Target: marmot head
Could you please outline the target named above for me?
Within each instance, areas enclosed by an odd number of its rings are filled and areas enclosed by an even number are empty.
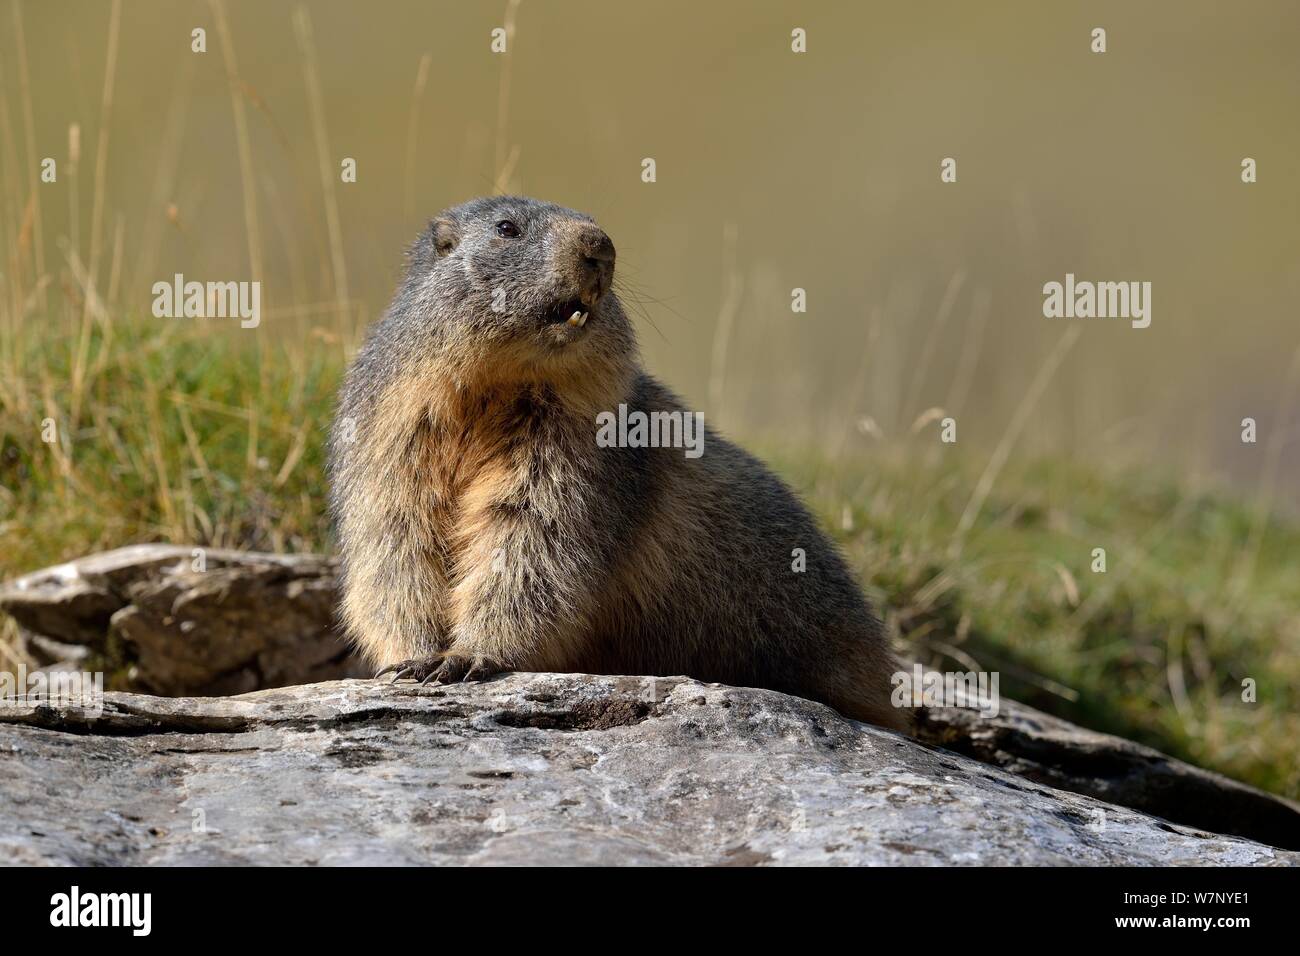
[[[439,343],[465,361],[527,370],[530,374],[546,370],[576,372],[586,363],[606,364],[617,356],[629,361],[635,354],[635,336],[616,295],[611,291],[616,253],[609,236],[586,214],[524,197],[505,196],[476,199],[441,212],[412,248],[403,304],[416,320],[431,323]]]

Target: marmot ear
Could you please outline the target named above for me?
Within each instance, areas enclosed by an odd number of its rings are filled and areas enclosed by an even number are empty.
[[[460,240],[460,232],[455,222],[445,217],[440,217],[433,220],[430,225],[430,232],[437,257],[441,258],[450,254],[454,249]]]

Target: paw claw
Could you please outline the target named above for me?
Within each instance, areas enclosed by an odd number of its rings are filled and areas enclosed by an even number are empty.
[[[376,678],[392,673],[391,684],[408,677],[414,679],[421,685],[432,683],[474,682],[484,680],[506,669],[501,664],[491,658],[444,652],[439,652],[423,658],[405,660],[389,665],[375,674]]]
[[[466,672],[461,681],[466,682],[485,680],[502,669],[493,664],[488,662],[481,658],[479,658],[474,661]]]
[[[445,683],[458,682],[463,676],[466,669],[466,659],[456,655],[449,655],[443,664],[439,671],[440,682]]]
[[[375,674],[376,679],[392,672],[391,684],[408,677],[418,681],[424,679],[435,671],[443,656],[441,653],[426,657],[403,660],[389,665]]]

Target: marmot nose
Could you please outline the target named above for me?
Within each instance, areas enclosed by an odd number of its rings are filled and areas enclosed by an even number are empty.
[[[578,260],[578,269],[582,300],[590,307],[607,292],[612,281],[615,261],[615,251],[613,243],[605,232],[593,224],[586,224],[576,233],[575,244]]]

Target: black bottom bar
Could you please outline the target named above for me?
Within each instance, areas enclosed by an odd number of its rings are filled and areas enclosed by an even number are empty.
[[[886,941],[937,941],[955,934],[962,938],[1043,939],[1021,933],[1049,932],[1049,938],[1072,943],[1100,936],[1188,941],[1194,938],[1229,945],[1257,929],[1276,933],[1294,923],[1295,872],[1284,869],[952,869],[780,871],[743,874],[711,870],[593,872],[573,869],[549,876],[535,871],[463,870],[84,869],[0,870],[0,897],[6,938],[16,942],[37,935],[93,937],[131,944],[152,940],[216,944],[264,939],[267,932],[288,931],[298,946],[316,940],[338,944],[343,927],[405,941],[451,927],[487,931],[495,943],[512,932],[531,939],[577,931],[590,941],[593,928],[631,934],[675,928],[695,941],[770,932],[781,923],[805,943],[860,938],[864,947]],[[71,925],[115,921],[115,926]]]

